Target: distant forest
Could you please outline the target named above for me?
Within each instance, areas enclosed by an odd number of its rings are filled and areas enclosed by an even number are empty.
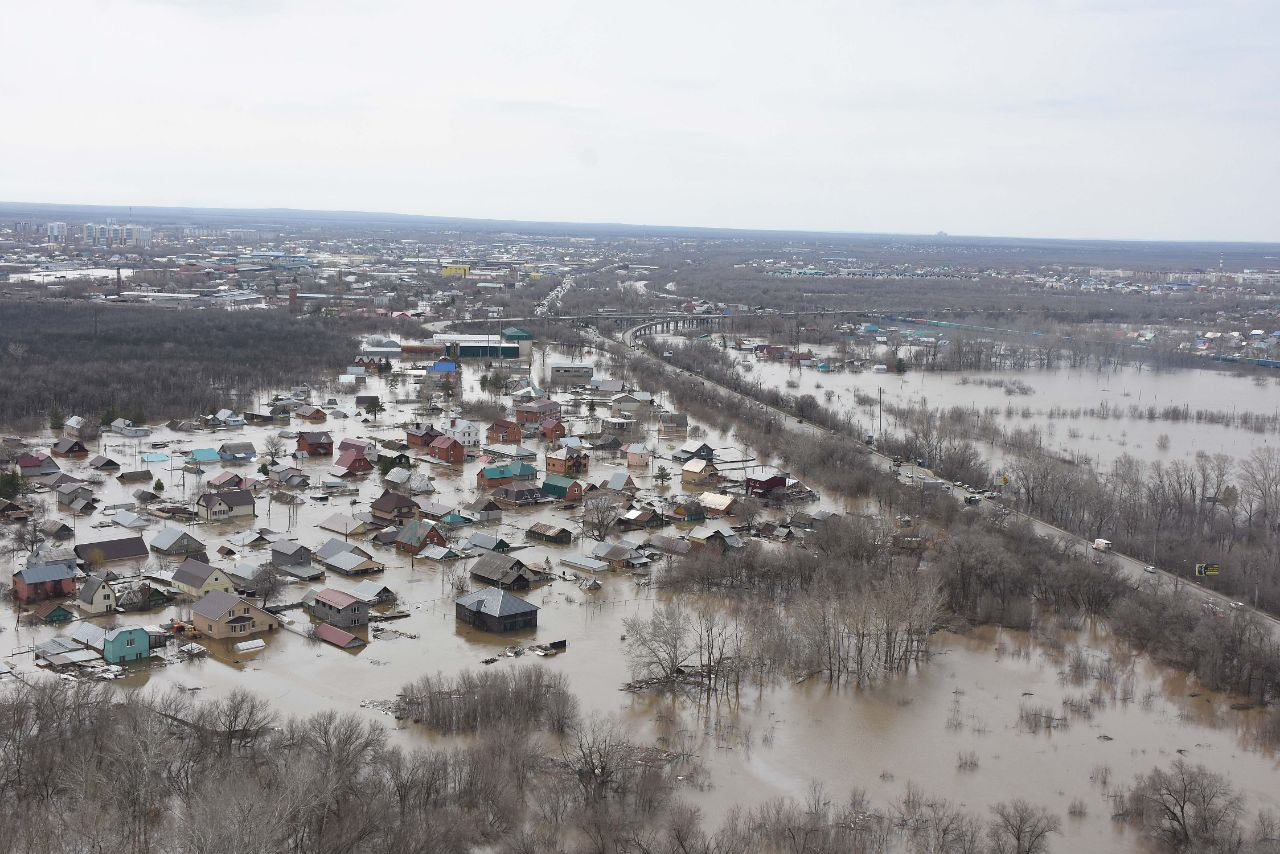
[[[48,422],[51,411],[91,418],[113,413],[138,421],[199,415],[234,403],[233,391],[248,393],[321,378],[348,363],[358,345],[349,328],[334,320],[295,318],[282,311],[253,312],[197,311],[77,302],[0,300],[0,426],[10,429],[32,429]]]

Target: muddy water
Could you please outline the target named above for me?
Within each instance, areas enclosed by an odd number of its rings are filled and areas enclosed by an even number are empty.
[[[813,369],[789,368],[785,363],[757,362],[753,356],[733,354],[753,377],[782,388],[788,381],[796,383],[792,393],[808,393],[837,410],[855,415],[872,433],[879,430],[877,407],[856,405],[855,394],[877,396],[882,388],[885,403],[902,406],[926,403],[932,407],[998,408],[997,423],[1007,432],[1035,427],[1042,431],[1046,447],[1067,454],[1085,454],[1103,467],[1125,452],[1147,462],[1193,458],[1197,451],[1243,456],[1255,447],[1280,445],[1280,434],[1205,423],[1163,421],[1129,417],[1129,408],[1187,406],[1193,411],[1249,412],[1266,415],[1280,414],[1280,384],[1275,377],[1253,378],[1200,369],[1160,372],[1130,366],[1101,372],[1069,369],[997,373],[961,372],[951,373],[912,371],[902,375],[861,372],[821,373]],[[1007,395],[1003,389],[980,384],[986,380],[1020,380],[1035,390],[1031,395]],[[1049,417],[1050,409],[1086,410],[1077,416]],[[1087,413],[1105,407],[1122,417],[1096,417]],[[1161,435],[1169,437],[1166,450],[1157,446]],[[885,430],[895,428],[886,415]],[[829,402],[825,397],[827,390],[835,393]],[[999,449],[987,449],[995,457]]]
[[[342,651],[285,630],[267,637],[267,649],[243,657],[214,642],[206,659],[143,669],[116,683],[124,689],[180,687],[213,698],[240,686],[263,695],[286,715],[336,708],[396,726],[390,717],[363,702],[390,700],[404,683],[426,672],[457,672],[498,654],[497,667],[546,667],[564,672],[587,712],[617,715],[639,736],[695,749],[707,770],[684,794],[714,825],[733,805],[752,805],[781,794],[802,798],[810,781],[817,778],[836,799],[861,786],[883,805],[901,796],[908,781],[976,812],[1015,794],[1047,805],[1064,816],[1065,837],[1056,850],[1128,850],[1136,840],[1111,824],[1100,785],[1089,782],[1096,766],[1107,765],[1115,783],[1173,760],[1183,748],[1188,758],[1227,774],[1250,795],[1250,807],[1276,807],[1276,757],[1247,749],[1249,713],[1229,710],[1229,699],[1196,693],[1179,675],[1140,660],[1119,668],[1133,676],[1129,703],[1106,699],[1089,720],[1073,720],[1068,728],[1034,734],[1019,726],[1019,704],[1037,702],[1060,709],[1063,698],[1090,694],[1092,682],[1076,685],[1061,676],[1067,664],[1056,648],[1021,633],[982,631],[970,637],[938,636],[933,660],[870,690],[835,689],[819,681],[754,689],[708,708],[693,701],[620,692],[628,673],[621,636],[625,619],[653,608],[654,591],[622,574],[604,574],[602,590],[585,594],[569,582],[555,581],[527,595],[540,609],[538,630],[499,637],[457,626],[441,566],[413,561],[387,549],[373,549],[389,569],[377,579],[398,593],[411,614],[357,652]],[[329,514],[363,509],[382,489],[375,476],[361,481],[357,506],[339,497],[325,504],[308,501],[292,520],[282,507],[259,502],[258,525],[295,532],[303,543],[316,548],[331,536],[314,525]],[[338,439],[348,436],[403,436],[392,424],[412,419],[413,404],[392,404],[376,425],[331,418],[325,426]],[[246,428],[212,434],[154,434],[142,443],[172,439],[186,448],[213,447],[230,440],[262,442],[275,428]],[[534,511],[506,512],[502,525],[485,528],[522,544],[524,530],[535,520],[572,524],[571,513],[546,505]],[[460,502],[476,496],[474,461],[459,471],[432,467],[440,501]],[[66,630],[22,625],[14,617],[0,639],[5,654]],[[507,644],[567,639],[568,653],[552,658],[501,656]],[[190,528],[213,551],[243,525],[196,525]],[[517,553],[531,565],[583,550],[578,543],[570,547],[534,546]],[[96,516],[76,522],[79,541],[127,535],[122,529],[92,529]],[[1088,636],[1070,641],[1087,644],[1094,659],[1121,654],[1104,637]],[[110,479],[99,489],[103,504],[123,503],[130,492]],[[129,623],[156,623],[182,612],[177,609],[121,617]],[[420,728],[396,727],[396,740],[411,745],[429,738]],[[156,463],[151,470],[172,484],[170,494],[182,494],[181,476]],[[1086,818],[1065,820],[1067,803],[1078,796],[1089,805]],[[37,674],[28,653],[5,658],[29,678]],[[651,468],[631,471],[646,495],[654,491]],[[350,589],[357,582],[332,573],[316,585]],[[302,463],[318,484],[330,461],[314,460]],[[977,770],[957,770],[957,753],[975,752]],[[392,393],[378,380],[369,387],[388,399],[412,393],[407,385]],[[620,468],[594,462],[589,478],[595,482]],[[292,584],[280,601],[299,599],[309,585]],[[304,611],[286,614],[300,630],[310,622]],[[475,371],[467,373],[468,397],[477,396]],[[107,450],[120,459],[133,451],[125,444]],[[267,559],[260,551],[239,556],[254,563]],[[85,463],[66,463],[63,469],[83,474]],[[727,444],[731,438],[712,432],[712,444]],[[841,503],[824,496],[821,504],[838,508]],[[350,407],[351,397],[333,394]]]

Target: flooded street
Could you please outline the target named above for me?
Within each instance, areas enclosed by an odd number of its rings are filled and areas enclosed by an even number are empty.
[[[869,689],[833,688],[820,681],[744,688],[737,700],[719,699],[710,708],[692,699],[623,692],[629,673],[622,640],[624,619],[651,611],[656,595],[644,578],[601,572],[602,589],[588,593],[561,579],[522,595],[540,608],[537,629],[503,635],[479,632],[456,622],[447,567],[362,542],[387,569],[372,577],[395,592],[409,616],[382,624],[385,628],[354,653],[303,637],[312,620],[303,609],[284,613],[292,628],[269,635],[262,651],[238,655],[226,642],[206,641],[208,657],[171,663],[139,669],[116,683],[123,689],[183,689],[214,698],[241,687],[264,696],[283,715],[307,715],[330,707],[383,721],[405,745],[429,741],[429,734],[370,705],[392,700],[403,685],[425,673],[456,673],[497,655],[493,668],[542,667],[564,673],[586,712],[621,716],[634,736],[687,747],[700,755],[706,771],[682,793],[715,826],[734,805],[754,805],[774,796],[803,797],[814,779],[837,801],[861,786],[882,806],[902,797],[908,782],[979,814],[995,801],[1021,795],[1064,816],[1064,837],[1055,850],[1131,851],[1137,839],[1110,821],[1101,775],[1114,787],[1180,756],[1226,775],[1248,795],[1250,809],[1280,808],[1276,756],[1250,749],[1249,732],[1255,712],[1231,710],[1232,698],[1202,693],[1176,673],[1131,655],[1102,634],[1066,633],[1047,639],[984,627],[965,637],[939,633],[931,660]],[[755,375],[798,380],[801,391],[868,392],[884,384],[887,399],[1001,405],[1007,400],[999,389],[961,385],[953,375],[820,374],[761,363]],[[295,512],[259,497],[254,526],[290,532],[313,550],[334,535],[315,526],[331,514],[363,511],[384,489],[376,472],[356,480],[358,494],[300,504]],[[359,392],[380,394],[388,409],[374,424],[361,422],[350,393],[322,390],[312,400],[335,397],[351,417],[287,429],[327,429],[337,442],[349,437],[402,439],[415,410],[416,387],[375,379]],[[163,428],[138,441],[110,435],[90,446],[133,469],[142,456],[251,440],[258,448],[281,427],[247,427],[213,433],[174,433]],[[501,523],[465,527],[458,539],[477,529],[525,546],[525,530],[537,520],[579,529],[573,510],[545,503],[534,509],[505,512]],[[1083,406],[1100,384],[1122,396],[1126,377],[1100,378],[1057,374],[1034,379],[1038,395],[1017,402],[1069,404],[1068,389]],[[1202,405],[1213,405],[1215,388],[1245,381],[1215,375],[1186,373],[1142,378],[1148,401],[1203,390]],[[420,469],[433,474],[437,501],[457,506],[478,496],[475,459],[458,468],[430,464],[415,450]],[[38,678],[31,654],[17,652],[69,629],[19,623],[15,612],[1,639],[9,662],[26,678]],[[218,566],[266,561],[264,550],[244,550],[228,561],[215,551],[247,524],[187,524]],[[653,474],[661,459],[640,468],[593,457],[587,480],[597,483],[619,470],[635,478],[642,498],[658,494]],[[590,549],[590,539],[567,546],[531,544],[512,553],[527,564],[560,571],[559,559]],[[169,460],[146,464],[172,499],[188,496],[197,476],[172,470]],[[360,580],[330,572],[322,581],[290,584],[278,603],[295,602],[312,586],[351,591]],[[76,543],[127,536],[125,529],[90,527],[105,520],[101,512],[76,521]],[[1021,706],[1047,706],[1066,720],[1035,733],[1019,720]],[[568,652],[554,657],[506,657],[505,648],[567,639]],[[130,502],[133,489],[108,476],[97,491],[102,507]],[[591,361],[596,355],[536,349],[532,377],[543,377],[547,361]],[[189,613],[189,605],[118,617],[121,624],[154,624]],[[180,559],[152,557],[145,564],[110,567],[123,574],[172,569]],[[333,460],[319,457],[298,463],[317,485]],[[1145,425],[1118,419],[1101,425],[1111,431],[1138,427],[1174,434],[1174,424]],[[481,399],[478,367],[464,370],[465,399]],[[651,424],[649,442],[665,457],[684,439],[658,440]],[[1069,802],[1078,798],[1088,805],[1085,817],[1066,819]],[[1178,433],[1169,454],[1190,453],[1191,436]],[[87,462],[60,460],[64,471],[86,477]],[[710,430],[705,441],[724,447],[731,439]],[[153,521],[140,533],[149,541],[164,523]],[[822,495],[817,506],[840,509],[844,503]],[[545,444],[528,440],[543,468]],[[230,469],[256,477],[256,463]],[[1080,447],[1108,446],[1105,435]],[[1072,645],[1084,650],[1072,669]],[[18,566],[5,551],[6,573]],[[977,764],[959,762],[970,751]],[[152,452],[151,442],[173,443]],[[202,478],[222,471],[215,463]]]

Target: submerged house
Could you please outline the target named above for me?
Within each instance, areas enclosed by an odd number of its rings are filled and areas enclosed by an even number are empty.
[[[311,456],[332,456],[334,444],[331,434],[326,431],[304,431],[299,433],[296,443],[297,450]]]
[[[347,592],[327,588],[320,591],[315,595],[312,610],[314,616],[331,625],[342,627],[365,625],[369,622],[369,603]]]
[[[280,626],[278,618],[248,601],[229,592],[215,591],[206,594],[191,607],[196,630],[213,639],[240,638],[266,631],[273,631]]]
[[[57,503],[60,508],[74,515],[87,515],[92,513],[98,508],[98,503],[92,491],[81,482],[68,482],[56,487]]]
[[[111,612],[117,608],[117,598],[113,589],[104,575],[94,574],[82,585],[77,595],[77,605],[83,612],[93,615]]]
[[[532,570],[519,559],[496,552],[487,552],[477,560],[470,570],[472,576],[478,580],[504,590],[528,590],[532,582],[540,578],[539,574]]]
[[[527,535],[528,539],[561,545],[571,545],[573,535],[571,530],[565,527],[542,522],[536,522],[527,529]]]
[[[538,607],[504,590],[489,588],[469,593],[455,600],[455,614],[458,621],[486,631],[501,633],[511,631],[536,628]]]
[[[205,545],[189,533],[173,527],[164,527],[154,536],[150,545],[151,550],[160,554],[174,556],[200,554],[204,553],[206,549]]]
[[[29,479],[58,473],[60,469],[59,465],[52,457],[45,453],[36,451],[19,455],[15,461],[21,475]]]
[[[583,495],[583,487],[581,483],[569,477],[552,474],[545,476],[541,489],[547,496],[560,499],[567,502],[576,502],[581,500]]]
[[[84,444],[79,439],[63,438],[54,442],[51,448],[51,452],[55,457],[74,458],[84,458],[88,456],[88,451]]]
[[[418,512],[418,505],[412,498],[397,492],[386,490],[371,503],[371,515],[374,521],[383,525],[398,525],[416,516]]]
[[[222,444],[218,449],[219,458],[225,463],[229,464],[250,462],[256,457],[257,453],[255,446],[250,442],[228,442]]]
[[[28,603],[74,596],[76,592],[76,579],[78,575],[75,554],[69,550],[61,549],[45,553],[37,552],[30,556],[25,567],[13,573],[12,579],[14,597],[20,603]]]
[[[105,564],[146,558],[150,554],[142,536],[133,536],[109,540],[80,543],[74,547],[75,555],[88,567],[97,567]]]
[[[89,466],[96,471],[107,473],[115,473],[120,471],[121,467],[119,463],[113,459],[104,455],[98,454],[89,461]]]
[[[574,448],[563,446],[557,450],[547,454],[545,458],[547,473],[568,476],[582,475],[587,473],[589,465],[589,457],[586,453]]]
[[[174,571],[173,580],[174,585],[181,592],[194,597],[198,597],[213,592],[233,593],[234,587],[225,572],[204,562],[189,557]]]
[[[442,435],[435,438],[428,447],[428,454],[433,458],[442,462],[457,465],[465,461],[466,451],[464,444],[453,437]]]
[[[718,476],[718,471],[714,464],[704,459],[695,457],[690,459],[682,465],[681,476],[682,482],[686,484],[701,484],[709,482]]]
[[[420,520],[409,520],[400,528],[395,540],[395,548],[398,553],[416,554],[424,547],[428,545],[446,546],[448,542],[445,533],[432,522]]]
[[[210,522],[223,521],[246,518],[252,518],[256,516],[255,500],[252,492],[247,489],[240,488],[202,494],[196,501],[197,508],[201,518]]]

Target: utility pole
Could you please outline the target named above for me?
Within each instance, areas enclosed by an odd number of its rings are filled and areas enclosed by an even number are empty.
[[[879,411],[879,434],[883,435],[883,387],[879,387],[878,391],[879,403],[878,407]]]

